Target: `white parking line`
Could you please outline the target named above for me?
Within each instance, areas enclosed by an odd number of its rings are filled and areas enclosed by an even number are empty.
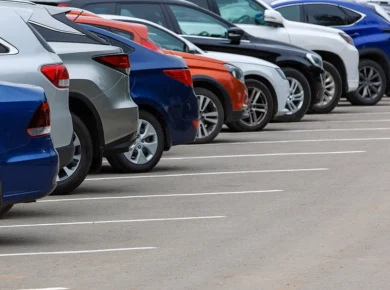
[[[364,153],[367,151],[335,151],[333,152],[307,152],[285,153],[273,153],[255,154],[233,155],[225,155],[203,156],[182,157],[178,157],[161,158],[161,160],[179,160],[200,159],[206,159],[227,158],[236,158],[257,157],[278,156],[289,156],[310,155],[325,155],[346,154],[351,154]]]
[[[120,196],[113,196],[99,197],[79,198],[57,199],[48,199],[38,200],[37,202],[41,203],[46,202],[64,202],[77,201],[77,202],[81,201],[104,200],[126,199],[143,198],[176,197],[198,196],[219,195],[235,195],[240,194],[263,193],[282,192],[285,190],[254,190],[252,191],[244,191],[222,192],[217,192],[195,193],[169,194],[155,195],[142,195]]]
[[[125,220],[121,220],[99,221],[94,221],[76,222],[56,223],[34,224],[28,224],[10,225],[0,226],[0,228],[17,228],[38,227],[61,226],[85,225],[111,224],[131,223],[142,222],[166,221],[174,221],[191,220],[214,219],[226,218],[226,216],[202,216],[198,217],[189,217],[167,218],[144,219]]]
[[[258,134],[277,133],[295,133],[316,132],[333,132],[354,131],[381,131],[390,130],[390,127],[379,127],[375,128],[339,128],[317,129],[306,129],[288,130],[280,129],[267,130],[259,132],[257,132]],[[257,133],[255,132],[223,132],[222,131],[223,135],[241,135],[246,134],[250,136],[252,136]],[[192,144],[192,146],[200,146],[197,144]],[[202,146],[205,145],[209,145],[210,143],[206,144],[202,144]],[[186,146],[190,146],[188,145],[183,145]]]
[[[362,120],[322,120],[318,122],[325,123],[361,123],[378,122],[390,122],[390,119],[364,119],[366,120],[360,119]]]
[[[330,169],[328,168],[311,168],[307,169],[291,169],[269,170],[260,170],[244,171],[210,172],[189,173],[181,174],[175,174],[143,175],[130,175],[110,177],[88,178],[84,181],[94,181],[109,180],[130,179],[153,178],[164,178],[181,177],[196,176],[219,175],[245,174],[262,173],[273,173],[294,172],[317,171],[325,171]]]
[[[157,249],[157,247],[135,247],[131,248],[122,248],[110,249],[90,250],[66,251],[50,252],[36,252],[16,253],[4,254],[0,254],[0,257],[5,257],[24,256],[29,256],[50,255],[57,255],[78,254],[94,253],[115,252],[131,251],[144,250],[148,250]]]
[[[220,143],[216,143],[202,144],[202,146],[220,146],[235,145],[256,144],[276,144],[291,143],[295,143],[326,142],[345,142],[366,141],[386,141],[390,140],[390,137],[380,137],[378,138],[374,137],[372,138],[354,138],[332,139],[314,139],[298,140],[300,139],[294,140],[286,140],[264,141],[246,141],[238,142]],[[198,146],[196,145],[182,145],[185,146]]]
[[[328,114],[332,116],[347,115],[381,115],[390,114],[390,112],[370,112],[372,113],[367,112],[363,112],[357,113],[358,112],[354,112],[350,113],[334,113]]]
[[[71,288],[56,287],[53,288],[42,288],[26,289],[20,289],[23,290],[67,290]]]

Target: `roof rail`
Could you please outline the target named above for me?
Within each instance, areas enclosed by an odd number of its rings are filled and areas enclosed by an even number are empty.
[[[8,2],[21,3],[25,4],[36,5],[36,3],[26,0],[1,0],[0,2]]]

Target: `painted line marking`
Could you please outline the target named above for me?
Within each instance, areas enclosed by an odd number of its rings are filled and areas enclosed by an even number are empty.
[[[137,175],[119,176],[111,177],[89,178],[85,179],[85,181],[92,181],[109,180],[130,179],[153,178],[164,178],[181,177],[196,176],[219,175],[243,174],[264,173],[273,173],[294,172],[317,171],[325,171],[330,169],[328,168],[311,168],[307,169],[291,169],[269,170],[262,170],[244,171],[210,172],[189,173],[181,174],[170,174],[148,175]]]
[[[101,197],[79,198],[57,199],[48,199],[38,200],[39,203],[46,202],[59,202],[80,201],[103,200],[127,199],[143,198],[174,197],[200,196],[217,195],[235,195],[239,194],[262,193],[282,192],[285,190],[255,190],[251,191],[244,191],[222,192],[217,192],[195,193],[172,194],[152,195],[142,195],[120,196],[113,196]]]
[[[347,115],[381,115],[390,114],[390,112],[375,112],[367,113],[369,112],[364,112],[356,113],[358,112],[346,113],[338,113],[337,112],[329,114],[330,116]]]
[[[310,155],[325,155],[346,154],[351,154],[364,153],[367,151],[335,151],[333,152],[307,152],[285,153],[273,153],[255,154],[233,155],[225,155],[203,156],[181,157],[160,158],[162,159],[160,160],[179,160],[200,159],[207,159],[228,158],[234,158],[255,157],[280,156],[289,156]]]
[[[366,141],[381,141],[390,140],[390,137],[374,138],[376,137],[372,138],[355,138],[333,139],[321,139],[291,140],[286,140],[264,141],[248,141],[238,142],[220,143],[216,143],[202,144],[202,146],[218,146],[235,145],[256,144],[277,144],[290,143],[294,143],[325,142],[333,142]],[[198,146],[196,145],[182,145],[185,146]]]
[[[0,228],[18,228],[37,227],[60,226],[84,225],[96,225],[101,224],[130,223],[143,222],[166,221],[174,221],[191,220],[214,219],[226,218],[226,216],[202,216],[198,217],[188,217],[168,218],[164,218],[144,219],[122,220],[99,221],[72,222],[56,223],[34,224],[28,224],[10,225],[0,226]]]
[[[134,247],[132,248],[120,248],[110,249],[88,250],[68,251],[46,252],[34,252],[16,253],[4,254],[0,254],[0,257],[5,257],[24,256],[29,256],[50,255],[56,255],[77,254],[97,253],[112,252],[118,252],[131,251],[144,250],[148,250],[159,249],[156,247]]]
[[[339,122],[346,123],[358,123],[365,122],[363,123],[376,122],[390,122],[390,119],[368,119],[364,120],[328,120],[320,121],[318,122],[325,123],[341,123]]]
[[[315,132],[333,132],[354,131],[379,131],[390,130],[390,127],[382,127],[378,128],[343,128],[321,129],[305,129],[289,130],[285,130],[281,129],[281,130],[276,129],[272,130],[267,130],[259,132],[258,133],[262,134],[271,133],[294,133]],[[237,135],[246,134],[251,135],[253,136],[256,132],[222,132],[224,136],[225,135]],[[190,144],[188,145],[179,145],[182,146],[200,146],[197,144]],[[206,144],[201,144],[204,145],[209,145],[210,143]]]
[[[71,288],[56,287],[51,287],[53,288],[41,288],[25,289],[20,289],[23,290],[67,290]]]

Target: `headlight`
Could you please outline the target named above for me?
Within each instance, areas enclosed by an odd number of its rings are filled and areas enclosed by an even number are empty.
[[[243,71],[239,68],[230,64],[224,64],[224,65],[234,77],[243,82],[245,81],[244,79],[244,75]]]
[[[281,77],[282,79],[286,79],[286,77],[282,69],[278,68],[276,68],[276,70]]]
[[[323,64],[322,59],[320,56],[312,54],[313,53],[308,53],[307,52],[306,57],[312,64],[321,68],[323,68]]]
[[[341,32],[339,32],[339,35],[349,44],[353,46],[355,46],[353,40],[350,36],[345,33]]]

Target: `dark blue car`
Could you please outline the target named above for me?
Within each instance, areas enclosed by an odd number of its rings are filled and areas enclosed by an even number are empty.
[[[55,189],[59,163],[57,153],[53,146],[50,131],[50,109],[44,93],[43,89],[39,87],[6,83],[0,83],[0,180],[1,184],[0,189],[0,217],[5,215],[11,208],[15,204],[19,203],[32,202],[49,194]]]
[[[171,146],[192,143],[196,138],[198,122],[198,101],[193,89],[191,75],[185,62],[182,58],[167,55],[154,51],[116,34],[99,28],[83,24],[82,26],[105,40],[110,44],[122,48],[124,52],[129,54],[131,66],[130,79],[131,96],[139,108],[139,130],[137,140],[131,147],[129,152],[119,155],[112,156],[107,158],[112,167],[117,171],[130,173],[151,171],[159,161],[164,150],[169,150]]]
[[[390,17],[383,8],[375,4],[349,0],[329,0],[325,1],[315,0],[282,0],[273,2],[272,1],[271,6],[289,20],[325,26],[329,26],[343,30],[353,38],[355,46],[359,51],[360,58],[359,67],[360,76],[359,85],[357,91],[346,96],[352,104],[361,105],[373,105],[380,101],[385,93],[390,93],[390,88],[387,84],[390,80]]]

